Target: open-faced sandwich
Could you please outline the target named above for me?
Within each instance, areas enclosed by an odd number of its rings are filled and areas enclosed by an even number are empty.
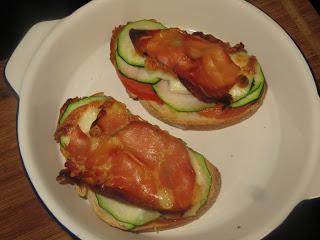
[[[266,89],[265,79],[261,68],[255,56],[249,55],[241,42],[233,46],[220,40],[213,36],[198,32],[189,33],[177,28],[167,28],[155,20],[141,20],[117,27],[113,31],[110,46],[110,58],[116,69],[118,75],[130,96],[139,100],[146,110],[159,119],[169,124],[185,129],[213,129],[222,128],[239,122],[251,116],[259,107],[262,103]]]
[[[70,99],[62,106],[55,134],[55,139],[60,145],[61,152],[66,159],[65,168],[61,170],[57,179],[61,183],[68,184],[74,184],[80,196],[87,198],[98,216],[110,225],[125,230],[137,232],[148,231],[156,231],[176,227],[192,221],[205,212],[213,203],[216,199],[220,190],[220,175],[217,169],[199,153],[186,146],[182,140],[172,136],[158,127],[145,121],[138,116],[131,114],[124,104],[101,94],[88,97]]]

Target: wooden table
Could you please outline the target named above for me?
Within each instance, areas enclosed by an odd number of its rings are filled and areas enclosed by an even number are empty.
[[[4,70],[6,61],[0,61],[0,173],[0,239],[72,239],[72,236],[59,225],[48,213],[32,189],[22,165],[20,158],[17,141],[16,124],[18,99],[6,83],[4,75]],[[306,0],[249,0],[251,3],[264,11],[283,27],[290,35],[302,51],[308,62],[312,70],[318,86],[320,86],[320,17],[310,3]],[[290,235],[290,232],[295,231],[294,225],[287,227],[282,225],[265,239],[303,239],[307,239],[311,232],[319,234],[320,230],[306,228],[300,232]],[[309,211],[318,211],[318,217],[320,213],[320,199],[315,201]],[[319,224],[320,220],[316,219],[309,219],[309,224]],[[302,212],[307,208],[308,204],[304,204],[299,211]],[[291,215],[287,221],[288,223],[300,220],[290,220]],[[283,232],[282,229],[289,229],[293,229],[289,232]],[[303,237],[296,238],[292,235]],[[304,225],[301,222],[296,225]],[[318,221],[317,223],[311,221]]]

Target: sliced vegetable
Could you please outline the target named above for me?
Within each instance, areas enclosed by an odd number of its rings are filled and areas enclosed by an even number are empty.
[[[117,68],[121,74],[122,74],[128,78],[144,83],[149,83],[153,84],[156,83],[162,79],[168,80],[173,79],[175,78],[169,74],[164,72],[160,70],[156,70],[156,71],[149,70],[143,67],[138,67],[127,64],[119,55],[120,54],[116,53],[116,60]]]
[[[243,106],[252,102],[258,99],[263,91],[265,83],[265,78],[262,70],[259,64],[257,64],[256,67],[256,73],[254,76],[254,81],[249,93],[249,94],[235,102],[231,103],[231,107],[234,108],[238,107]]]
[[[92,108],[92,107],[86,110],[79,119],[78,122],[78,124],[82,132],[83,132],[86,134],[88,134],[90,130],[90,128],[92,124],[97,118],[98,114],[100,110],[100,109],[96,107]]]
[[[151,20],[142,20],[134,22],[133,22],[126,25],[123,29],[119,35],[118,39],[117,48],[118,53],[124,61],[131,65],[143,67],[144,65],[145,58],[139,55],[136,51],[131,41],[129,34],[130,29],[161,29],[165,28],[162,24]]]
[[[147,209],[142,208],[123,202],[107,197],[103,196],[99,194],[96,194],[99,206],[106,211],[112,215],[118,222],[123,223],[129,224],[129,229],[133,228],[137,226],[143,225],[149,222],[159,218],[161,215],[159,212]]]
[[[59,124],[63,124],[63,123],[70,114],[76,109],[80,107],[91,103],[97,101],[103,101],[107,99],[109,97],[103,96],[89,96],[91,97],[87,97],[79,99],[79,100],[68,105],[66,109],[62,115],[59,121]],[[99,109],[96,107],[90,107],[84,111],[78,120],[78,124],[80,128],[83,133],[88,134],[90,130],[90,128],[92,124],[96,119],[99,112]],[[70,136],[66,135],[64,135],[60,137],[60,146],[65,147],[69,144],[70,140]]]
[[[117,72],[118,76],[123,84],[129,92],[135,95],[139,98],[141,99],[154,101],[161,104],[163,102],[157,95],[154,91],[152,86],[151,84],[141,83],[138,82],[134,80],[128,78],[121,74],[122,73]]]
[[[169,88],[169,82],[164,80],[163,80],[152,86],[154,89],[158,96],[168,105],[176,110],[176,111],[187,112],[199,111],[209,107],[213,107],[216,103],[206,103],[199,100],[191,94],[183,94],[173,93]]]
[[[251,87],[252,89],[253,79],[253,75],[242,76],[245,80],[245,86],[243,86],[243,83],[239,82],[234,85],[229,91],[229,95],[230,94],[232,98],[232,102],[234,102],[244,97],[249,94]]]
[[[181,82],[179,79],[174,79],[176,80],[170,80],[169,83],[169,89],[172,93],[185,94],[191,94],[188,90]]]
[[[82,98],[77,101],[70,104],[69,104],[64,112],[61,116],[59,122],[59,124],[62,124],[72,111],[73,111],[77,108],[90,103],[94,101],[102,101],[107,99],[109,97],[103,96],[89,96],[91,97],[86,97]]]
[[[196,182],[200,187],[199,197],[198,197],[196,202],[193,205],[184,215],[186,217],[196,215],[196,214],[200,207],[204,205],[206,203],[209,196],[211,186],[212,182],[212,177],[208,169],[206,164],[206,160],[203,155],[190,149],[189,150],[189,154],[193,168],[196,174]]]
[[[250,93],[254,92],[258,87],[259,89],[260,84],[265,82],[265,77],[263,73],[262,69],[259,63],[258,62],[255,66],[255,70],[254,81],[252,86],[250,90]]]
[[[236,102],[232,103],[231,106],[233,108],[235,108],[243,106],[257,100],[261,95],[262,91],[264,87],[264,82],[259,85],[260,86],[256,90],[245,97]]]

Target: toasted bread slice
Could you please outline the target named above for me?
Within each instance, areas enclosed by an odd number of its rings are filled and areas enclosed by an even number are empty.
[[[61,109],[57,129],[55,135],[56,141],[59,142],[61,151],[67,161],[65,165],[66,169],[61,170],[57,179],[61,184],[75,184],[77,193],[82,197],[88,199],[91,205],[98,216],[110,225],[124,230],[136,232],[157,231],[177,227],[193,221],[202,215],[216,200],[221,188],[221,177],[217,168],[208,161],[205,157],[189,148],[183,141],[171,136],[164,130],[160,130],[157,126],[149,124],[139,117],[130,113],[124,105],[110,97],[105,96],[101,94],[98,94],[88,97],[69,99]],[[182,210],[177,208],[172,211],[167,207],[159,208],[150,206],[140,206],[140,202],[127,202],[123,195],[113,196],[103,191],[105,182],[112,178],[112,174],[109,175],[101,174],[108,161],[102,163],[94,161],[94,165],[98,167],[100,171],[97,175],[92,165],[88,164],[81,164],[90,162],[90,159],[104,159],[102,158],[89,158],[94,155],[85,155],[89,148],[82,148],[84,141],[77,141],[84,139],[91,138],[90,145],[90,150],[95,151],[100,140],[102,142],[107,139],[112,139],[120,145],[120,140],[116,141],[116,135],[130,125],[129,119],[135,124],[140,123],[152,130],[148,132],[148,135],[160,135],[158,129],[171,138],[178,140],[177,144],[170,145],[187,151],[189,156],[185,158],[185,161],[190,161],[191,165],[186,171],[190,170],[194,172],[195,182],[191,190],[192,194],[183,197],[192,197],[190,204]],[[107,116],[111,117],[112,131],[118,126],[118,130],[112,133],[104,130],[98,126],[97,119]],[[182,169],[183,164],[175,165],[175,161],[179,161],[180,155],[175,153],[178,158],[169,159],[173,166],[185,173]],[[137,216],[145,219],[142,212],[152,212],[152,218],[149,220],[136,221]],[[92,174],[89,181],[86,180],[86,176],[76,172],[72,175],[72,170],[77,169],[78,165],[87,175]],[[127,114],[128,118],[119,118],[119,124],[114,126],[115,116],[119,117],[122,114]],[[92,184],[93,179],[97,179],[103,184]],[[80,144],[80,148],[72,152],[76,144]],[[181,187],[189,181],[185,179],[179,186]],[[104,158],[108,152],[100,152]],[[170,176],[164,175],[160,175],[167,178],[175,179]],[[165,199],[169,199],[165,195],[158,193]],[[140,140],[142,135],[140,130],[138,136]],[[125,145],[117,149],[121,152]],[[115,158],[117,165],[120,160],[119,158]],[[81,153],[81,161],[79,161],[78,154]],[[154,148],[151,145],[152,152],[156,153]],[[164,143],[168,148],[168,140]],[[134,159],[138,158],[131,152]],[[157,145],[161,141],[157,138]],[[145,144],[141,147],[146,150]],[[158,154],[163,154],[162,149]],[[132,209],[135,214],[130,214]],[[71,154],[77,154],[75,158]],[[169,200],[169,204],[172,204],[172,200]],[[121,125],[122,120],[126,123]],[[169,146],[170,151],[174,151]],[[113,151],[113,156],[117,152]],[[71,164],[73,159],[77,159]],[[108,150],[108,145],[101,145],[107,147]],[[104,124],[108,121],[105,119]],[[160,173],[156,172],[155,176]],[[126,136],[130,138],[130,134]],[[129,188],[133,187],[129,184]],[[102,132],[98,131],[99,128]]]

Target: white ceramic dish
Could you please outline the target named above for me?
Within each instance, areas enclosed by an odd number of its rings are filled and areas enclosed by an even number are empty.
[[[282,222],[297,203],[304,199],[317,195],[320,182],[319,142],[320,103],[311,73],[302,55],[290,38],[278,25],[263,13],[246,2],[237,0],[219,1],[155,1],[95,0],[68,17],[57,21],[39,23],[32,28],[14,52],[6,67],[6,76],[19,96],[18,133],[20,149],[24,164],[31,181],[40,197],[47,207],[62,224],[81,239],[204,239],[213,238],[221,240],[228,239],[259,239],[271,231]],[[89,95],[101,91],[127,104],[132,111],[176,136],[183,138],[191,147],[202,153],[218,167],[222,174],[222,191],[215,205],[200,219],[183,227],[158,233],[132,234],[112,228],[99,220],[84,200],[80,199],[70,186],[59,185],[55,179],[59,171],[64,165],[53,137],[60,105],[69,97]],[[179,130],[164,124],[151,117],[140,105],[129,98],[117,77],[109,59],[109,41],[113,27],[131,20],[137,20],[143,18],[154,18],[169,26],[177,26],[184,29],[204,31],[232,43],[244,42],[248,51],[257,56],[264,70],[269,87],[264,104],[253,117],[237,125],[221,130],[204,132]]]

